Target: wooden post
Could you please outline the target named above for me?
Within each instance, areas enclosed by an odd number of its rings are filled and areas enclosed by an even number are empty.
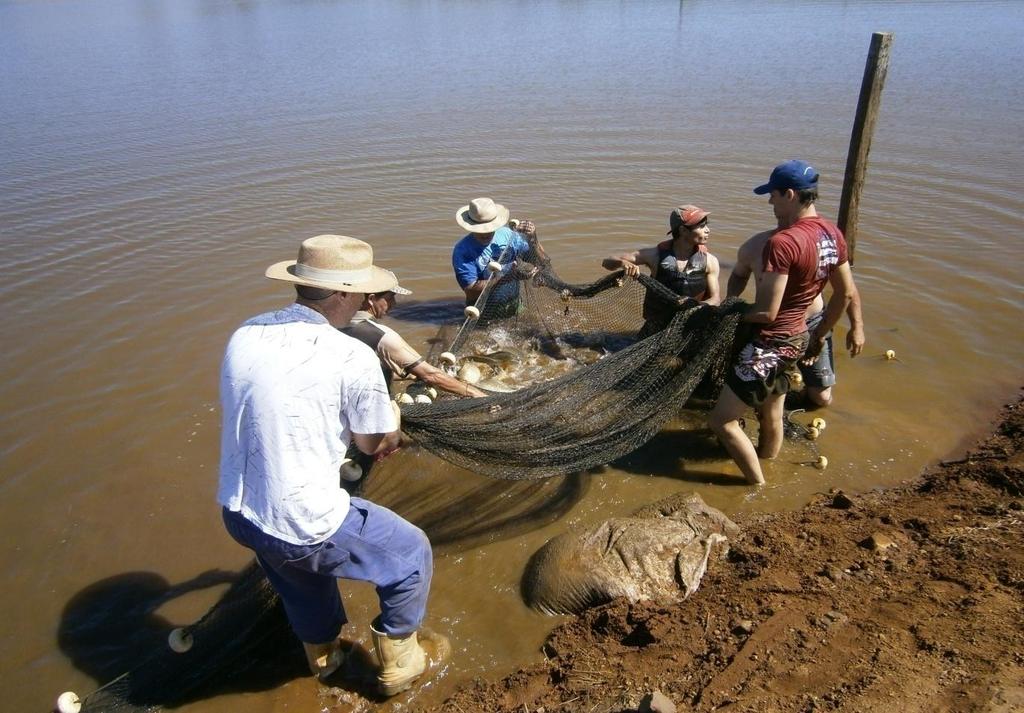
[[[863,186],[869,152],[880,106],[880,100],[886,77],[892,40],[892,33],[873,33],[867,59],[849,148],[837,223],[844,234],[848,244],[850,265],[854,264],[859,203]]]

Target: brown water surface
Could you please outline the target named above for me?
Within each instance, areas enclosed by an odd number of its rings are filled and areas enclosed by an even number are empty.
[[[526,611],[517,593],[525,559],[551,535],[623,513],[684,487],[729,513],[791,508],[830,486],[859,491],[909,478],[980,431],[1021,385],[1024,131],[1023,8],[1018,2],[514,2],[56,1],[0,2],[0,248],[3,350],[0,505],[4,544],[0,666],[9,710],[45,710],[60,690],[92,691],[101,676],[93,654],[67,646],[66,608],[92,594],[98,622],[117,613],[112,586],[139,572],[154,591],[213,569],[238,570],[249,557],[222,532],[215,500],[219,439],[217,372],[226,337],[244,318],[288,302],[288,289],[261,278],[266,264],[293,256],[300,239],[327,231],[363,237],[415,293],[391,324],[422,346],[459,299],[449,265],[456,209],[477,195],[491,195],[534,221],[563,278],[592,281],[605,254],[656,243],[672,206],[692,201],[712,211],[712,248],[727,270],[742,239],[771,225],[770,207],[750,192],[780,160],[799,156],[813,161],[823,175],[822,213],[834,217],[870,32],[892,30],[896,39],[863,199],[855,275],[865,301],[868,345],[863,357],[838,356],[839,385],[820,447],[832,463],[824,473],[799,465],[807,450],[791,443],[767,470],[768,487],[754,491],[720,455],[694,459],[677,424],[625,466],[560,481],[509,486],[461,471],[415,448],[387,460],[375,475],[371,495],[433,528],[439,554],[428,623],[451,634],[457,653],[445,677],[423,695],[440,696],[451,684],[534,660],[552,620]],[[320,710],[313,683],[304,678],[272,690],[220,696],[190,704],[188,711]],[[176,625],[197,619],[223,589],[219,587],[177,598],[155,613]],[[345,584],[352,621],[365,624],[374,613],[372,592]]]

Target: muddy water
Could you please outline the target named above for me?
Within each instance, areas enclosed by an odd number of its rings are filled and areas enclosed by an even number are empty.
[[[129,602],[212,569],[238,570],[247,557],[221,530],[214,498],[218,451],[217,367],[228,333],[247,316],[286,303],[288,291],[260,277],[267,263],[292,256],[300,238],[327,231],[364,237],[416,293],[393,323],[413,344],[424,344],[457,298],[447,256],[459,232],[451,217],[471,197],[490,194],[533,220],[564,277],[582,282],[598,275],[600,256],[658,241],[671,206],[693,201],[712,211],[712,247],[727,269],[741,240],[771,223],[770,208],[750,191],[778,161],[797,155],[812,160],[823,174],[822,213],[835,216],[848,138],[871,31],[890,30],[897,36],[863,200],[855,275],[865,299],[868,347],[858,360],[838,357],[840,385],[820,447],[833,464],[824,474],[801,465],[807,449],[789,444],[758,492],[740,483],[735,467],[674,426],[623,467],[559,482],[509,487],[466,473],[413,449],[382,464],[373,496],[428,523],[440,544],[429,624],[452,634],[456,660],[428,697],[459,681],[531,661],[552,621],[525,611],[516,591],[525,558],[552,534],[620,514],[680,488],[692,488],[729,513],[790,508],[826,488],[869,489],[909,477],[977,433],[1023,382],[1021,261],[1024,82],[1020,71],[1022,7],[1016,2],[887,2],[473,3],[217,1],[0,2],[0,248],[3,350],[0,501],[4,581],[0,635],[6,709],[43,711],[63,688],[90,691],[105,674],[101,651],[67,629],[70,621],[94,630],[115,654],[119,642],[111,618],[136,629],[192,621],[217,597],[218,587],[176,598],[154,611],[119,617]],[[317,711],[322,704],[308,679],[271,689],[225,695],[189,704],[189,711]],[[353,622],[371,618],[373,594],[356,586],[349,608]]]

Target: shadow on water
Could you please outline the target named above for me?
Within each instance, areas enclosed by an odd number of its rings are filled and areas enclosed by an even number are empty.
[[[714,484],[729,486],[747,486],[743,479],[718,472],[696,469],[692,465],[704,461],[719,461],[729,457],[712,431],[706,427],[701,429],[661,431],[651,440],[633,452],[611,464],[617,469],[632,473],[670,478],[686,482]]]
[[[487,479],[453,467],[452,472],[442,486],[434,478],[419,485],[397,477],[370,477],[364,486],[363,495],[372,501],[394,510],[425,531],[436,550],[455,551],[470,549],[486,543],[513,538],[547,525],[563,516],[585,496],[590,482],[586,473],[538,480],[511,481]]]
[[[279,601],[255,560],[238,574],[213,569],[175,586],[154,572],[131,572],[98,581],[76,594],[65,606],[57,635],[60,648],[76,667],[97,681],[101,688],[84,698],[83,711],[146,711],[165,706],[175,706],[229,693],[265,691],[309,674],[300,644],[290,629]],[[386,490],[371,498],[396,510],[426,531],[436,549],[468,549],[482,542],[513,537],[558,519],[585,495],[589,479],[584,475],[525,482],[490,481],[469,475],[453,488],[438,488],[436,482],[417,489],[404,480],[401,490]],[[232,586],[199,622],[184,628],[194,641],[191,649],[181,655],[171,651],[166,641],[174,626],[155,612],[176,597],[226,583]],[[353,678],[330,683],[374,701],[372,668],[364,664]],[[369,478],[371,494],[374,480],[403,481],[399,478]],[[369,660],[365,650],[358,659]]]
[[[98,581],[79,592],[65,605],[58,631],[58,645],[78,669],[95,679],[103,688],[84,698],[83,711],[131,711],[180,704],[234,692],[270,690],[298,677],[308,675],[301,646],[290,631],[279,603],[266,592],[265,578],[254,563],[238,574],[214,569],[175,586],[154,572],[130,572]],[[171,651],[166,640],[174,627],[155,611],[176,597],[225,583],[233,585],[201,622],[189,628],[195,643],[190,651],[181,655]]]

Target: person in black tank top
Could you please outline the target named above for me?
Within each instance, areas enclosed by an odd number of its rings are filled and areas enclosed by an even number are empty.
[[[409,294],[408,289],[401,292],[396,291],[366,295],[360,309],[352,318],[349,324],[340,331],[368,345],[377,355],[389,387],[395,374],[401,378],[414,377],[427,385],[460,396],[485,396],[484,392],[453,377],[429,363],[394,330],[378,322],[395,306],[397,294]]]
[[[718,259],[706,250],[711,231],[708,225],[708,212],[694,205],[685,205],[671,211],[669,221],[671,239],[663,241],[656,246],[605,258],[601,263],[604,268],[610,270],[623,269],[626,276],[637,277],[641,266],[647,266],[653,278],[679,295],[717,306],[721,300],[721,291],[718,279],[720,270]],[[644,325],[637,337],[641,339],[664,328],[676,312],[654,295],[648,292],[643,305]]]

